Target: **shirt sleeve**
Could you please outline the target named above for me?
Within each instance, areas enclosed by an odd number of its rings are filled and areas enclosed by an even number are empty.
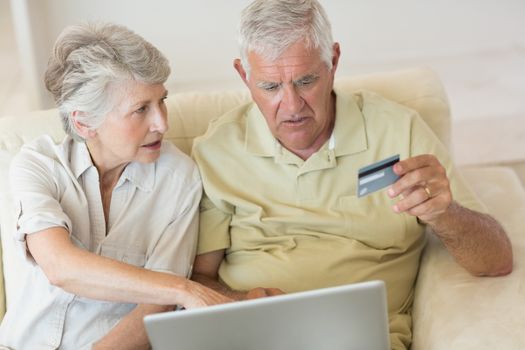
[[[210,199],[204,193],[200,208],[200,230],[197,254],[201,254],[222,249],[226,249],[230,247],[230,230],[231,214],[225,212],[216,207]]]
[[[14,237],[18,247],[29,262],[35,263],[27,249],[26,236],[52,227],[62,227],[71,232],[72,223],[61,207],[59,200],[60,195],[59,182],[55,169],[56,161],[51,158],[31,149],[22,149],[18,155],[13,159],[10,169],[10,178],[11,188],[17,212],[17,229]]]
[[[185,198],[182,202],[181,208],[177,210],[177,214],[174,218],[167,226],[153,248],[148,254],[145,268],[152,270],[171,273],[181,276],[190,277],[196,252],[198,235],[199,215],[199,204],[202,193],[202,187],[200,179],[192,184],[184,194]]]
[[[483,213],[487,213],[487,208],[476,196],[465,181],[463,177],[455,166],[446,148],[437,137],[430,128],[421,118],[417,113],[412,121],[411,140],[411,156],[423,154],[434,154],[445,168],[450,183],[453,199],[461,205],[469,209]]]
[[[200,222],[198,247],[197,254],[202,254],[218,250],[226,249],[231,246],[230,233],[230,223],[235,209],[232,204],[225,199],[225,192],[221,185],[217,172],[220,172],[222,165],[220,160],[214,152],[209,152],[214,148],[213,144],[208,144],[204,137],[194,140],[192,156],[199,167],[200,173],[202,177],[204,192],[200,205]]]

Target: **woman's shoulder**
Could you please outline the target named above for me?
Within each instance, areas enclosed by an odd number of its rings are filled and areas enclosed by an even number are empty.
[[[43,135],[23,145],[13,159],[13,167],[17,164],[25,164],[26,166],[30,164],[39,164],[43,166],[50,166],[66,156],[67,150],[68,149],[67,140],[61,143],[56,143],[49,135]]]
[[[168,141],[163,141],[160,156],[156,162],[156,166],[161,176],[165,174],[168,176],[174,176],[181,177],[187,180],[193,181],[198,180],[200,181],[200,177],[198,173],[198,169],[194,161],[187,155],[170,142]]]

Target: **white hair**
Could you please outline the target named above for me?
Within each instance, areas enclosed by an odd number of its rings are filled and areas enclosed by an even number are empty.
[[[247,57],[250,51],[272,61],[276,59],[288,48],[299,41],[303,41],[307,49],[319,49],[321,59],[330,70],[332,66],[332,56],[333,40],[331,30],[331,25],[323,8],[317,0],[256,0],[242,11],[239,27],[239,35],[238,39],[242,66],[249,75],[250,66]]]
[[[134,80],[149,84],[165,83],[170,73],[170,69],[168,61],[160,51],[140,36],[125,27],[116,24],[96,23],[88,23],[66,27],[59,36],[56,42],[45,73],[45,86],[51,93],[59,110],[64,130],[76,140],[83,141],[74,126],[71,115],[75,111],[79,111],[78,120],[91,129],[95,129],[100,126],[113,107],[112,91],[111,87],[113,83],[129,80]]]

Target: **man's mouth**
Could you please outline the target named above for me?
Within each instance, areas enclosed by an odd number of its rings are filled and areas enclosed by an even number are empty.
[[[296,118],[283,121],[284,124],[289,125],[298,125],[302,123],[308,119],[307,117],[298,117],[300,118]]]

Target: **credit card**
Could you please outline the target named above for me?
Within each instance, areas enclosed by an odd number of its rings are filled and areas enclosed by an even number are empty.
[[[358,178],[357,197],[363,197],[388,186],[392,184],[400,178],[393,171],[393,165],[398,162],[399,162],[400,158],[399,154],[358,169]]]

